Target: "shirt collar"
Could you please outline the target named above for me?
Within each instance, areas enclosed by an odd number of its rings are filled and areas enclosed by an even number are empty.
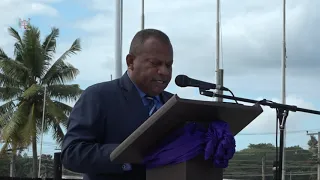
[[[131,79],[128,73],[128,72],[127,70],[127,74],[129,78],[134,85],[138,92],[140,97],[143,98],[146,96],[146,93],[145,93],[139,88],[138,87]],[[160,100],[160,96],[159,95],[154,97],[156,98],[158,102],[162,102]]]

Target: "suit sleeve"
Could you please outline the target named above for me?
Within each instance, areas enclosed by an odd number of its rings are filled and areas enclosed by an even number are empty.
[[[99,91],[97,87],[91,86],[84,91],[74,107],[70,115],[66,134],[63,141],[62,147],[61,160],[64,167],[72,171],[80,173],[95,174],[116,173],[122,171],[121,165],[117,164],[111,163],[110,158],[111,153],[119,144],[102,144],[105,134],[104,131],[105,122],[107,113],[103,107],[107,106],[108,102],[101,102],[102,97],[99,97]]]

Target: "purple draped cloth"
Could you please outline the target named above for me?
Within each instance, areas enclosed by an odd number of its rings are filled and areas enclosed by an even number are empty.
[[[163,140],[157,148],[145,157],[144,162],[147,168],[153,168],[166,165],[172,164],[176,164],[187,161],[203,153],[205,160],[212,160],[215,167],[220,168],[224,168],[228,167],[228,162],[233,156],[235,152],[235,141],[234,137],[230,131],[229,126],[226,122],[222,121],[213,121],[207,129],[198,123],[189,123],[184,126],[168,136]]]

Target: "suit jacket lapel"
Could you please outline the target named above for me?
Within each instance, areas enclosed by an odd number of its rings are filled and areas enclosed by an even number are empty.
[[[148,113],[148,109],[144,106],[141,98],[139,94],[139,93],[130,79],[126,71],[123,76],[120,79],[120,85],[122,92],[122,93],[127,101],[128,106],[127,107],[132,108],[134,109],[136,116],[137,114],[137,119],[145,120],[149,117]]]
[[[171,98],[170,94],[166,92],[162,92],[160,96],[163,103],[164,104]]]

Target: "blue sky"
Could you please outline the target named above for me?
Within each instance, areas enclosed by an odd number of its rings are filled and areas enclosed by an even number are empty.
[[[281,97],[281,2],[274,0],[267,1],[258,0],[254,2],[247,0],[242,1],[231,0],[222,2],[222,27],[223,67],[225,71],[224,84],[234,92],[236,96],[254,99],[267,99],[280,102]],[[95,83],[110,80],[110,74],[114,74],[114,24],[115,1],[91,0],[44,0],[29,0],[19,5],[6,2],[0,5],[9,10],[14,8],[18,11],[10,12],[5,11],[0,19],[0,26],[3,30],[0,34],[1,41],[0,46],[12,54],[12,39],[5,30],[9,25],[18,28],[18,18],[31,18],[31,23],[39,27],[43,35],[49,34],[51,26],[57,26],[60,30],[57,57],[77,38],[81,38],[83,50],[80,54],[71,57],[68,61],[75,65],[81,72],[75,82],[80,84],[83,89]],[[178,0],[174,2],[163,0],[161,4],[155,0],[146,0],[146,28],[158,28],[170,35],[175,51],[174,75],[185,74],[191,77],[210,82],[215,82],[215,3],[209,0],[191,1]],[[320,109],[319,97],[317,90],[320,86],[319,76],[320,68],[319,54],[316,48],[320,41],[320,35],[313,34],[319,30],[320,21],[316,14],[316,7],[319,2],[312,0],[307,2],[294,0],[288,3],[287,42],[287,103],[306,108]],[[236,137],[238,149],[243,149],[250,143],[275,143],[275,111],[264,107],[265,112],[241,132]],[[306,134],[305,130],[316,132],[320,130],[319,116],[300,113],[290,113],[288,120],[287,146],[298,145],[307,149],[306,143],[309,138]],[[140,27],[140,0],[124,1],[124,13],[123,56],[127,53],[130,40]],[[197,89],[191,88],[176,88],[173,80],[167,90],[186,98],[205,100],[209,99],[200,96]],[[43,153],[53,153],[56,146],[50,135],[44,137]],[[123,71],[125,71],[125,64],[123,60]]]

